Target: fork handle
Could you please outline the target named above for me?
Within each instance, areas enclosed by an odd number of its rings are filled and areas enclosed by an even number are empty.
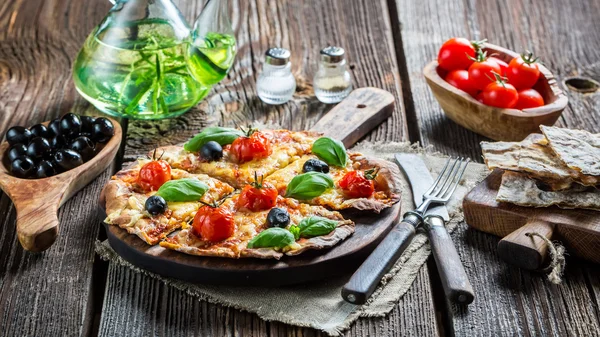
[[[424,220],[424,225],[428,233],[429,238],[434,258],[436,262],[437,268],[446,297],[449,301],[460,304],[470,304],[474,299],[474,295],[472,287],[467,276],[463,265],[450,236],[445,228],[443,218],[436,215],[427,215]]]
[[[400,223],[396,224],[379,244],[367,259],[362,264],[342,289],[342,297],[348,302],[354,304],[364,304],[373,292],[383,276],[391,269],[394,264],[411,242],[415,234],[415,228],[420,224],[422,220],[421,216],[415,213],[409,212]]]

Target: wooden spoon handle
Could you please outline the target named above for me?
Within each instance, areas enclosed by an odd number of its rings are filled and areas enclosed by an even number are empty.
[[[57,214],[60,203],[60,196],[55,196],[50,199],[43,202],[32,200],[36,198],[34,196],[29,203],[17,205],[17,236],[23,248],[29,251],[38,252],[45,250],[51,246],[57,238],[59,229],[59,222]]]
[[[519,228],[502,239],[498,244],[497,250],[500,257],[508,263],[527,270],[536,270],[542,268],[546,259],[548,247],[545,241],[538,237],[528,237],[525,233],[538,233],[549,239],[552,237],[554,226],[547,222],[540,220],[534,219],[529,221],[526,225]]]

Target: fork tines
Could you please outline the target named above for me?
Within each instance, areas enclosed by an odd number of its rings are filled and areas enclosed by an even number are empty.
[[[470,159],[461,157],[455,159],[449,158],[446,162],[442,170],[429,190],[424,193],[424,198],[432,199],[441,202],[446,202],[452,196],[462,178]]]

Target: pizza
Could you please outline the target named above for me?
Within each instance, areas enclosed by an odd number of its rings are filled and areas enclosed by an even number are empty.
[[[331,248],[354,233],[354,222],[337,211],[352,208],[364,211],[379,212],[399,201],[400,193],[397,166],[389,162],[365,157],[357,153],[348,153],[341,142],[312,132],[295,132],[287,130],[260,130],[211,127],[205,129],[185,144],[158,148],[129,167],[115,174],[103,189],[102,195],[107,216],[105,222],[110,225],[118,226],[137,236],[150,245],[156,245],[191,255],[236,258],[278,258],[300,254],[306,250]]]

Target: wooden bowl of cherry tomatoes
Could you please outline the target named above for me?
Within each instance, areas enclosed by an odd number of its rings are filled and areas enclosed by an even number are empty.
[[[530,134],[540,132],[539,125],[553,125],[560,116],[569,101],[558,85],[557,81],[550,71],[544,66],[530,53],[520,55],[510,50],[481,41],[469,41],[463,38],[454,38],[446,41],[440,50],[438,60],[430,62],[423,70],[425,78],[435,97],[448,117],[465,128],[494,140],[503,141],[520,141]]]

